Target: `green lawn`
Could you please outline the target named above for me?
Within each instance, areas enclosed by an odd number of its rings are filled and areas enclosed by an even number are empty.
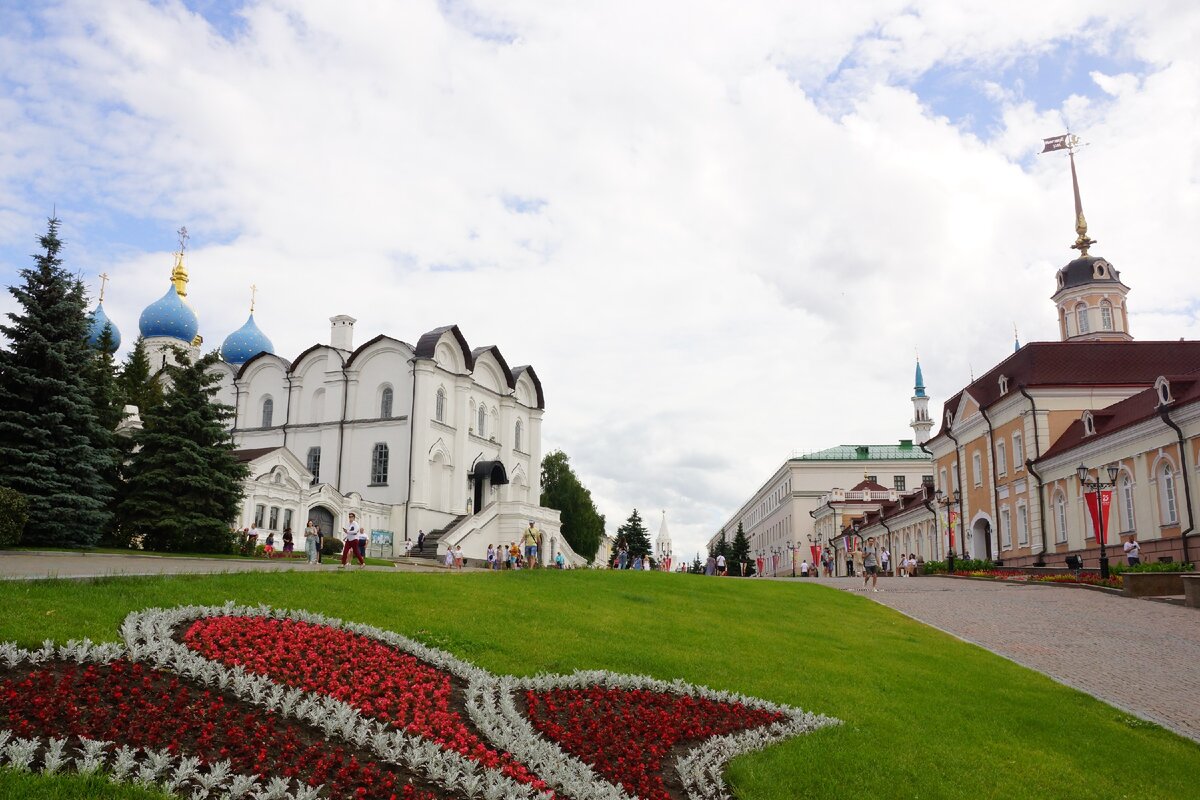
[[[685,680],[745,693],[839,717],[846,723],[735,760],[727,778],[742,798],[957,797],[984,798],[1196,798],[1200,746],[860,597],[812,583],[718,580],[692,576],[579,571],[522,572],[498,574],[291,573],[0,583],[0,639],[36,646],[43,638],[117,640],[117,627],[127,612],[150,606],[236,601],[308,609],[388,628],[452,652],[492,670],[517,674],[598,668]],[[14,782],[31,780],[0,772],[0,797],[40,797]],[[151,797],[131,790],[111,797]],[[91,795],[63,789],[62,797]]]
[[[263,560],[264,556],[255,557],[229,553],[202,553],[168,552],[98,547],[92,548],[38,547],[19,547],[11,549],[11,552],[55,552],[72,553],[84,555],[95,554],[173,558],[193,558],[239,560]],[[394,562],[386,559],[370,557],[363,559],[368,566],[393,566]],[[305,561],[300,555],[287,560],[301,564]],[[340,554],[336,556],[326,555],[322,557],[330,564],[330,559],[340,558]],[[297,553],[304,553],[301,548]],[[280,558],[275,560],[285,561]]]

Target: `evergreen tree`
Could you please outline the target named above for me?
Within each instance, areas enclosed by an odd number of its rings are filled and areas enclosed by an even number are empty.
[[[725,556],[727,565],[731,555],[731,549],[724,530],[720,530],[720,536],[712,554],[715,556]]]
[[[703,574],[705,569],[705,565],[700,559],[699,554],[697,553],[689,570],[691,574]]]
[[[741,522],[739,522],[734,539],[729,548],[730,552],[728,558],[731,564],[730,575],[742,575],[742,565],[745,564],[745,577],[753,576],[755,572],[755,563],[750,554],[750,546]]]
[[[87,378],[97,422],[93,431],[93,444],[98,453],[104,454],[104,466],[101,474],[110,491],[110,511],[115,509],[121,498],[123,489],[121,467],[133,449],[129,438],[117,435],[116,430],[124,416],[122,392],[112,351],[115,350],[111,327],[107,325],[102,332],[96,347],[92,349]],[[116,532],[116,517],[110,513],[109,520],[101,534],[100,543],[107,545],[121,545]]]
[[[184,351],[177,351],[178,366],[168,366],[166,376],[169,387],[161,403],[151,408],[143,419],[144,429],[133,436],[137,448],[127,468],[127,491],[120,507],[122,531],[147,549],[196,552],[228,552],[231,546],[229,523],[235,518],[242,498],[241,480],[247,475],[246,467],[233,456],[234,446],[226,424],[232,415],[232,408],[213,401],[218,378],[207,370],[218,359],[215,352],[192,363]]]
[[[636,507],[625,523],[620,526],[617,531],[617,539],[626,545],[631,560],[637,556],[648,557],[651,551],[651,545],[648,532]]]
[[[119,380],[122,403],[137,406],[140,415],[144,416],[151,408],[162,402],[163,392],[161,383],[155,378],[145,346],[143,337],[139,336],[122,369]]]
[[[21,308],[8,314],[9,324],[0,326],[9,347],[0,351],[0,484],[21,492],[28,499],[30,520],[23,537],[24,543],[57,546],[95,544],[108,521],[111,489],[104,476],[111,468],[111,454],[96,444],[102,439],[88,380],[94,354],[86,342],[89,326],[83,284],[63,268],[57,218],[49,219],[47,232],[39,240],[44,252],[34,256],[35,266],[20,271],[21,284],[8,288]]]
[[[542,491],[539,503],[545,507],[559,510],[561,514],[561,533],[574,552],[590,561],[594,559],[604,533],[605,519],[597,510],[588,489],[582,485],[570,466],[568,456],[559,449],[544,456],[541,468]]]

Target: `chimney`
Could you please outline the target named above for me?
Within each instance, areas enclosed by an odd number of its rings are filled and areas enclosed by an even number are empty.
[[[338,315],[330,318],[331,326],[331,346],[338,349],[349,351],[353,349],[353,329],[356,319],[347,315]]]

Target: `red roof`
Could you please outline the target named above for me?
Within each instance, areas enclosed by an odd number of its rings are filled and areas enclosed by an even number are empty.
[[[874,481],[868,480],[863,480],[848,491],[861,491],[884,492],[890,491],[889,489]]]
[[[1007,376],[1010,394],[1020,387],[1087,386],[1149,386],[1160,376],[1166,374],[1186,374],[1200,371],[1200,341],[1089,342],[1037,342],[1027,344],[948,400],[944,409],[956,409],[964,392],[968,393],[985,409],[1004,396],[1000,393],[999,376]],[[946,432],[945,413],[938,436]]]
[[[1085,435],[1082,416],[1073,422],[1066,430],[1038,460],[1040,462],[1085,444],[1101,439],[1146,420],[1159,416],[1160,398],[1155,388],[1151,387],[1115,404],[1092,412],[1095,434]],[[1200,400],[1200,372],[1184,375],[1166,376],[1173,402],[1166,408],[1176,409]]]

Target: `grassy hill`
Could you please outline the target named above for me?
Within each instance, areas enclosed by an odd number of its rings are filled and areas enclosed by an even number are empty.
[[[0,583],[0,639],[36,647],[44,638],[114,640],[125,613],[146,607],[229,601],[313,610],[387,628],[452,652],[498,673],[524,674],[599,669],[675,678],[770,699],[838,717],[846,723],[737,759],[726,776],[738,797],[770,800],[801,797],[1044,798],[1195,798],[1200,746],[998,657],[905,618],[864,598],[811,583],[789,583],[626,572],[546,571],[493,574],[296,573]],[[0,771],[0,797],[98,796],[68,780],[33,778]],[[142,798],[153,796],[133,789],[109,789],[105,797]]]

